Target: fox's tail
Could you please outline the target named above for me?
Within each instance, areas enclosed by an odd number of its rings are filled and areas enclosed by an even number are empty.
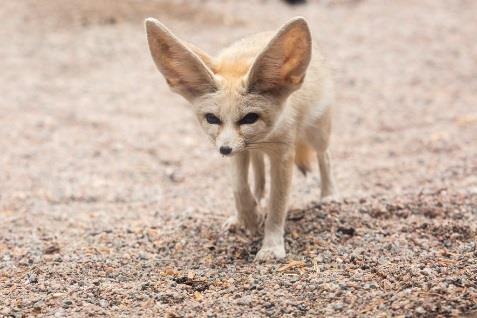
[[[314,150],[309,144],[300,142],[296,144],[295,153],[295,163],[300,171],[305,175],[312,170],[312,165],[314,161],[315,156],[315,152]]]

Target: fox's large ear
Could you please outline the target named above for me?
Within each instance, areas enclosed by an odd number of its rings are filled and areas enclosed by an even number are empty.
[[[150,52],[157,67],[164,76],[171,89],[180,94],[188,100],[191,101],[197,97],[216,91],[216,85],[212,71],[206,66],[205,62],[184,43],[175,36],[163,25],[158,21],[149,17],[145,22]]]
[[[186,46],[199,57],[202,61],[208,68],[210,71],[214,72],[215,64],[213,58],[206,53],[206,52],[194,45],[188,42],[186,42]]]
[[[311,35],[307,23],[303,18],[299,17],[291,20],[280,29],[267,46],[258,56],[251,67],[248,78],[248,91],[264,94],[270,94],[278,96],[286,96],[301,86],[304,79],[306,70],[310,61],[312,48]]]

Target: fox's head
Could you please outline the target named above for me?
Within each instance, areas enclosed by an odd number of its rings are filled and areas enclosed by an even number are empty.
[[[237,56],[214,59],[201,50],[179,39],[157,20],[150,18],[145,21],[150,51],[156,66],[163,75],[171,89],[186,98],[192,105],[200,124],[222,154],[229,155],[251,148],[265,140],[274,129],[288,96],[302,85],[311,56],[311,36],[306,21],[302,18],[295,18],[283,26],[258,53],[248,58],[246,54],[242,54],[238,48]]]

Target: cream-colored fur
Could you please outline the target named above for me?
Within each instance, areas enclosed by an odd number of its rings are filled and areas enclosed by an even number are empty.
[[[310,31],[304,18],[293,18],[277,32],[268,32],[256,34],[243,39],[226,48],[214,59],[200,49],[177,38],[157,20],[150,18],[146,20],[147,35],[152,57],[171,88],[191,102],[199,122],[211,140],[222,153],[231,156],[234,194],[237,213],[225,222],[225,227],[241,225],[255,233],[264,222],[264,238],[262,246],[256,257],[259,261],[285,257],[284,228],[294,163],[304,172],[310,170],[314,157],[318,158],[318,165],[321,177],[321,192],[322,198],[336,194],[331,169],[331,161],[328,148],[330,138],[333,96],[333,85],[322,57],[312,44]],[[267,212],[261,211],[259,203],[264,195],[265,183],[264,156],[269,156],[271,178],[270,201]],[[253,194],[248,183],[248,171],[251,162],[255,179]]]

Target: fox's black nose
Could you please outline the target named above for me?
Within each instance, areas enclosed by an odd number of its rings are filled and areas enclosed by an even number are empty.
[[[230,154],[232,152],[232,148],[227,146],[221,146],[219,150],[221,154],[226,155]]]

